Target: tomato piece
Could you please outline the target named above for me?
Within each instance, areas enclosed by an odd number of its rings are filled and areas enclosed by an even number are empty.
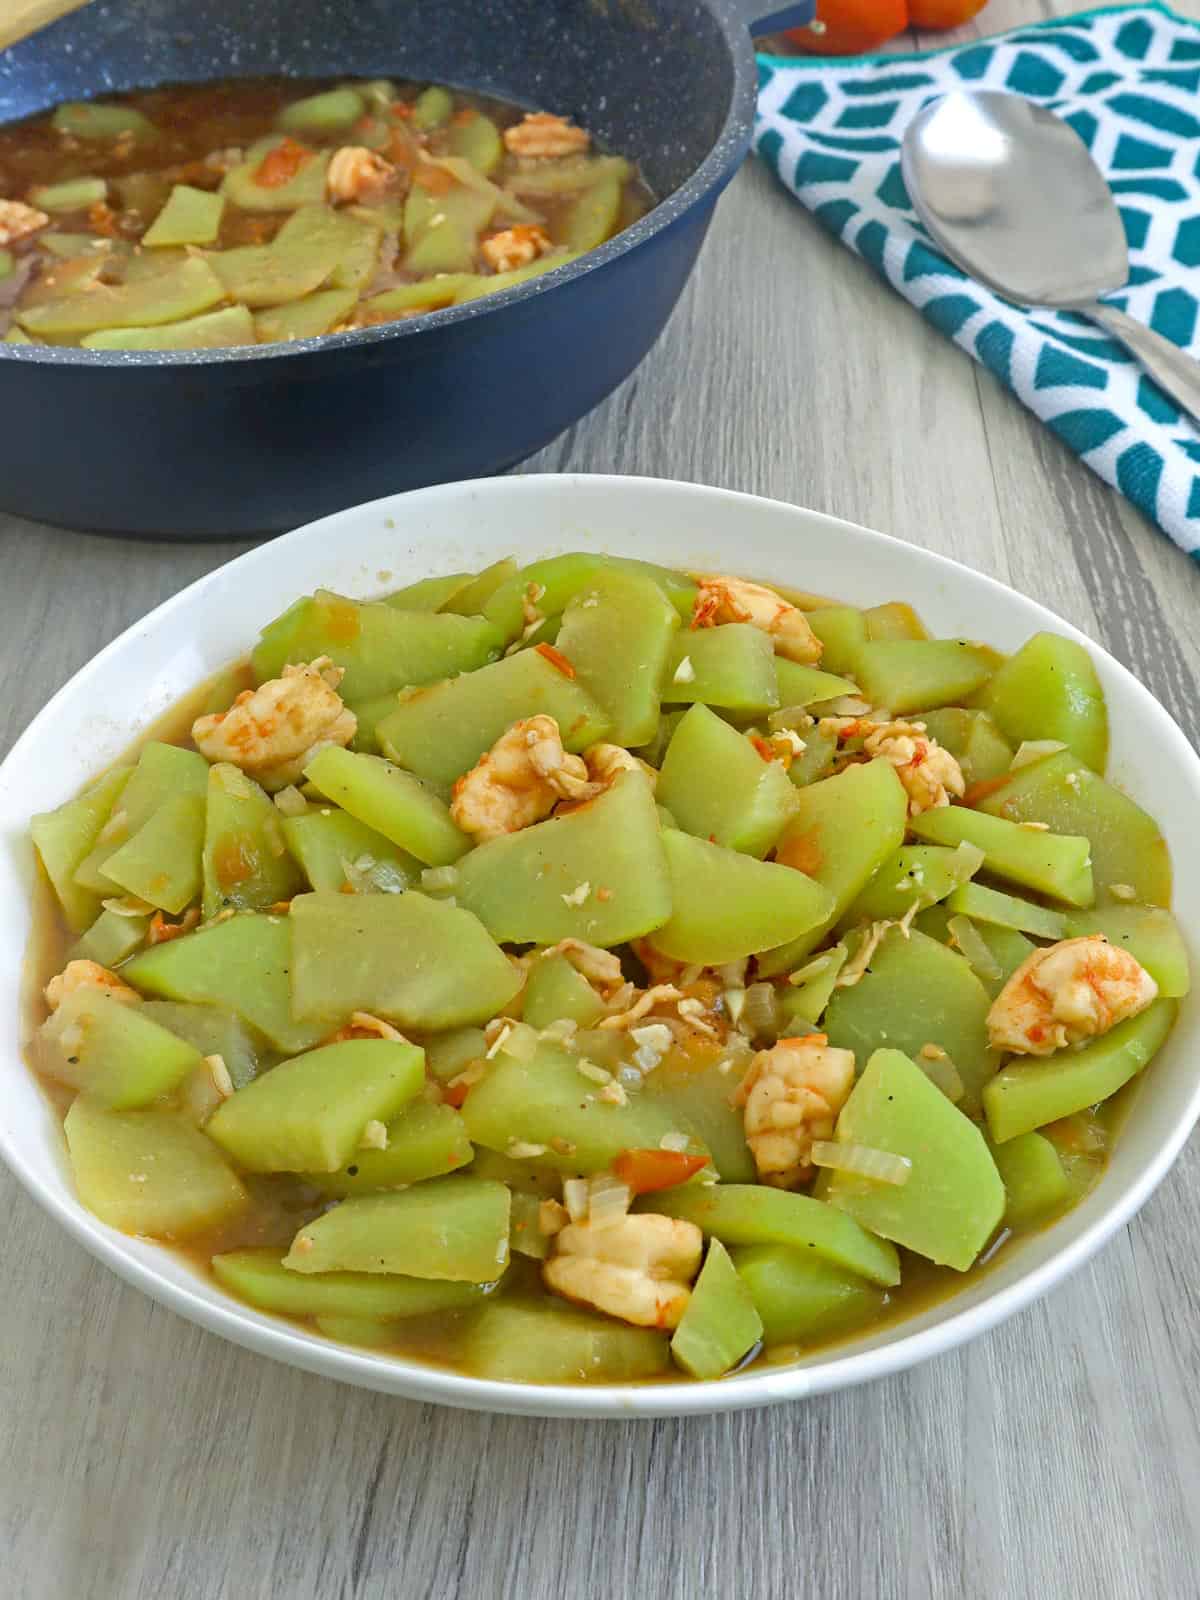
[[[427,161],[423,161],[412,174],[412,183],[434,196],[440,196],[446,194],[454,184],[454,180],[450,172]]]
[[[103,200],[92,204],[88,209],[88,217],[89,223],[94,232],[105,237],[115,237],[118,231],[116,214]]]
[[[290,137],[285,137],[283,141],[265,156],[256,171],[254,181],[260,186],[270,188],[282,187],[293,179],[302,168],[312,159],[314,152]]]
[[[622,1152],[613,1162],[613,1173],[637,1195],[674,1187],[685,1182],[705,1167],[708,1161],[706,1156],[659,1149],[636,1149]]]
[[[968,787],[963,798],[963,804],[968,807],[976,807],[985,799],[1004,786],[1012,775],[1007,771],[993,778],[983,780]]]
[[[535,647],[537,653],[542,656],[551,665],[571,680],[577,676],[574,667],[567,657],[550,644],[543,641]]]
[[[909,23],[916,28],[928,30],[952,29],[972,19],[985,5],[987,0],[908,0]]]
[[[874,50],[904,30],[909,21],[908,0],[818,0],[816,25],[788,31],[786,38],[801,52],[821,55],[855,55]]]

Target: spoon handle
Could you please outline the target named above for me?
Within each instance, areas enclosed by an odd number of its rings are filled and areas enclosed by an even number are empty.
[[[0,48],[5,48],[33,34],[68,12],[75,10],[88,0],[0,0]]]
[[[1098,323],[1132,353],[1163,392],[1194,419],[1200,422],[1200,362],[1163,337],[1117,308],[1099,300],[1079,308],[1082,313]]]

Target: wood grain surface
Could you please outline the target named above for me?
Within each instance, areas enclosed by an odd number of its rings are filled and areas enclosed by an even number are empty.
[[[1064,1288],[973,1345],[874,1386],[769,1411],[698,1420],[599,1424],[482,1417],[387,1399],[276,1366],[198,1330],[126,1287],[74,1246],[2,1171],[0,1175],[0,1593],[15,1600],[425,1600],[569,1600],[600,1595],[737,1600],[991,1600],[995,1597],[1185,1600],[1200,1593],[1200,1273],[1200,1156],[1194,1143],[1134,1224]],[[1044,601],[1115,652],[1196,738],[1200,572],[1022,410],[991,378],[935,333],[751,163],[723,199],[696,277],[659,347],[618,393],[523,470],[598,470],[681,477],[771,495],[847,517],[963,560]],[[240,548],[111,542],[0,518],[0,751],[74,669],[137,616]],[[1028,0],[993,0],[974,35],[1053,11]]]

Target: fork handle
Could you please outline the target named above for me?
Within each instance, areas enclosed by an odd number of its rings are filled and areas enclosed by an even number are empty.
[[[1184,352],[1179,347],[1124,312],[1101,300],[1079,308],[1083,314],[1099,324],[1132,353],[1161,390],[1195,420],[1200,421],[1200,361]]]

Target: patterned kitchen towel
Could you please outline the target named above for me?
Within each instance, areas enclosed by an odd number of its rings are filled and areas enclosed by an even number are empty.
[[[860,254],[929,320],[999,378],[1092,468],[1155,521],[1179,546],[1200,561],[1200,429],[1157,389],[1123,348],[1075,313],[1017,309],[967,277],[932,248],[912,209],[900,172],[900,139],[922,104],[952,89],[967,86],[1013,90],[1060,113],[1087,143],[1119,201],[1130,248],[1130,288],[1110,300],[1193,354],[1200,354],[1200,25],[1152,4],[1092,11],[926,54],[843,59],[761,56],[755,148],[786,185],[827,229]]]

